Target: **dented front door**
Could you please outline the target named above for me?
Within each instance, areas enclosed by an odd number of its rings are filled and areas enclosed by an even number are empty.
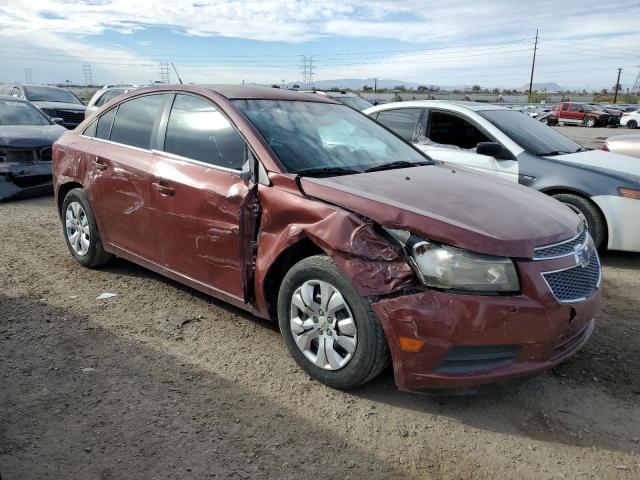
[[[243,201],[249,191],[249,185],[240,178],[240,173],[195,162],[162,152],[155,152],[154,173],[152,182],[155,223],[152,234],[157,245],[158,264],[209,287],[240,299],[244,299],[242,266],[243,244],[240,229]]]

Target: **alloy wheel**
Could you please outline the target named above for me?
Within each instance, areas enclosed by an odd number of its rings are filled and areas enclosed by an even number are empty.
[[[338,370],[346,366],[353,357],[357,344],[357,329],[353,315],[342,294],[332,284],[319,280],[308,280],[295,290],[291,298],[290,317],[289,325],[295,343],[308,360],[318,367],[327,370]]]
[[[75,253],[80,256],[84,256],[88,253],[90,245],[90,229],[87,216],[82,206],[79,202],[73,201],[67,207],[65,214],[65,229],[68,241]]]

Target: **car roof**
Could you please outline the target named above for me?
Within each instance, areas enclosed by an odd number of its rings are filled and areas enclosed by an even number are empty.
[[[428,100],[414,100],[412,101],[406,101],[383,104],[367,109],[366,112],[372,112],[384,110],[392,104],[394,108],[399,108],[403,107],[408,108],[415,108],[420,107],[424,108],[429,107],[441,107],[459,111],[464,109],[472,111],[505,110],[511,110],[502,106],[469,101]]]
[[[0,100],[11,100],[13,101],[27,103],[27,101],[23,99],[9,95],[0,95]]]
[[[294,101],[303,101],[323,103],[338,103],[330,99],[313,94],[309,94],[296,91],[273,88],[260,87],[237,85],[199,85],[200,87],[205,88],[217,93],[230,100],[243,99],[287,100]]]

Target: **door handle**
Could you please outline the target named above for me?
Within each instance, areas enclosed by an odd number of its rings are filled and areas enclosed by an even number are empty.
[[[99,171],[106,171],[108,167],[107,168],[107,164],[103,160],[96,156],[93,161],[94,168]]]
[[[169,186],[161,184],[163,183],[161,182],[154,182],[152,184],[155,190],[156,190],[161,194],[167,196],[171,196],[175,195],[175,189]]]

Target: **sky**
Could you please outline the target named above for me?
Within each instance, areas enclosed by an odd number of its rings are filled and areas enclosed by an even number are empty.
[[[90,68],[93,84],[124,83],[144,84],[161,79],[161,63],[172,61],[185,83],[255,83],[266,84],[301,81],[303,58],[312,58],[314,79],[373,78],[402,80],[428,85],[454,86],[479,84],[483,87],[515,88],[528,84],[536,29],[540,29],[534,82],[555,82],[566,88],[610,89],[615,83],[618,68],[622,68],[621,85],[631,89],[640,69],[640,0],[618,0],[614,3],[589,0],[542,1],[496,0],[473,2],[466,0],[315,0],[216,1],[209,0],[0,0],[0,81],[26,81],[28,68],[33,83],[85,83],[85,70]],[[172,69],[169,81],[178,81]]]

